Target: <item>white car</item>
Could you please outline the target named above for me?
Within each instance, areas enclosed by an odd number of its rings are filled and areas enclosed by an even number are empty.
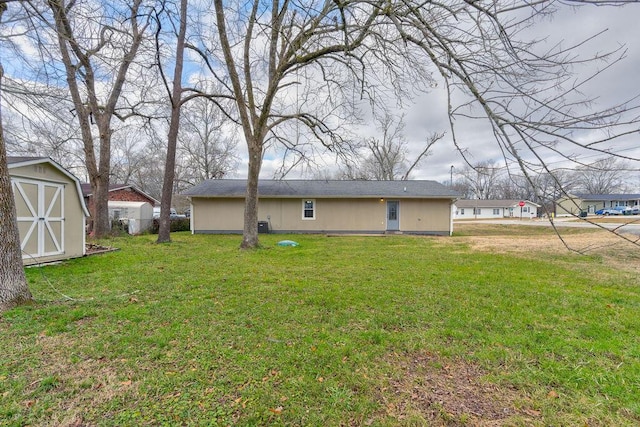
[[[161,209],[158,205],[158,207],[153,207],[153,217],[154,219],[158,219],[160,216]],[[170,208],[170,218],[175,218],[179,217],[175,208]]]

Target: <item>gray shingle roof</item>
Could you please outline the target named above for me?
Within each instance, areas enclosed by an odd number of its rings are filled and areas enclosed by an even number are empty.
[[[576,197],[586,201],[595,201],[612,200],[610,201],[619,200],[627,200],[640,199],[640,194],[577,194]]]
[[[10,164],[20,163],[34,161],[42,161],[50,159],[47,157],[41,157],[35,156],[37,157],[17,156],[7,156],[7,163]]]
[[[330,197],[347,198],[367,198],[371,197],[398,198],[444,198],[453,199],[460,197],[458,193],[435,181],[426,180],[396,181],[335,180],[259,180],[259,191],[260,197],[305,197],[326,198]],[[183,195],[194,197],[245,197],[246,180],[221,179],[219,180],[207,180],[185,191]]]

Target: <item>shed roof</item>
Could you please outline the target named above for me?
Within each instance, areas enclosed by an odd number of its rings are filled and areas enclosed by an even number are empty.
[[[436,198],[455,199],[460,196],[457,192],[435,181],[427,180],[395,181],[338,180],[337,180],[259,180],[258,190],[261,197],[272,197],[289,198],[298,197],[331,198]],[[220,179],[216,180],[206,180],[182,193],[184,195],[194,197],[217,197],[244,198],[246,190],[246,180],[240,179]]]

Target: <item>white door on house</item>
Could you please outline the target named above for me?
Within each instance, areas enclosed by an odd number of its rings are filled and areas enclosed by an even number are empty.
[[[399,230],[399,201],[387,201],[387,231],[395,231]]]
[[[22,254],[24,258],[38,257],[56,255],[64,253],[64,184],[50,183],[32,180],[12,178],[14,196],[16,203],[18,228],[20,233]]]

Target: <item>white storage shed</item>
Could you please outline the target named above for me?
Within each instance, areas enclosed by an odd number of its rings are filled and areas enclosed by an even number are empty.
[[[109,201],[108,204],[109,216],[112,221],[120,221],[128,225],[128,234],[139,234],[148,230],[152,227],[153,217],[153,208],[150,203],[144,202],[116,201]]]

